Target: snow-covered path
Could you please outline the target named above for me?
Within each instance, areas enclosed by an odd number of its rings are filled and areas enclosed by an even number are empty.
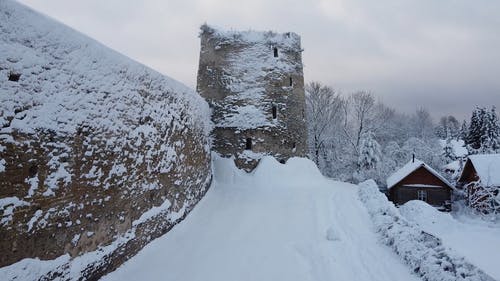
[[[205,197],[187,218],[170,232],[147,246],[137,255],[123,265],[116,271],[103,278],[105,280],[201,280],[205,281],[216,280],[360,280],[418,280],[390,249],[378,243],[366,210],[357,197],[357,186],[328,180],[321,176],[312,163],[304,159],[292,159],[284,166],[270,158],[265,158],[254,173],[249,175],[234,169],[229,160],[215,159],[215,182]]]

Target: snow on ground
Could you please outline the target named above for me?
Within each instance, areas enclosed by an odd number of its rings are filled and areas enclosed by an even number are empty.
[[[373,230],[369,215],[357,196],[357,186],[329,180],[323,177],[311,161],[299,158],[292,158],[284,165],[278,163],[274,158],[266,157],[252,174],[247,174],[235,168],[232,160],[215,157],[215,176],[213,185],[207,194],[186,219],[167,234],[149,244],[136,256],[124,264],[116,271],[104,277],[103,280],[241,280],[385,280],[418,280],[389,248],[380,244]]]
[[[458,220],[448,213],[439,212],[434,208],[424,202],[415,200],[411,201],[400,207],[401,214],[407,219],[416,223],[426,231],[440,238],[445,246],[449,247],[465,257],[469,261],[477,266],[493,277],[500,280],[500,226],[477,219],[473,222],[469,221],[466,223]]]
[[[399,211],[392,202],[388,201],[387,197],[379,191],[376,183],[372,179],[359,184],[359,195],[362,202],[366,205],[376,229],[380,236],[383,243],[391,247],[413,271],[425,280],[455,281],[459,280],[470,281],[493,281],[496,280],[459,254],[444,245],[441,239],[425,231],[417,223],[409,221],[402,216]]]

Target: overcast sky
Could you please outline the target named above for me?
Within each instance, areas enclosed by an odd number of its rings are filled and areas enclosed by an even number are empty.
[[[301,35],[304,50],[303,59],[306,82],[319,81],[332,86],[347,93],[356,89],[372,90],[379,99],[401,111],[410,113],[419,107],[426,107],[436,118],[446,114],[453,114],[459,118],[468,117],[475,105],[500,105],[500,0],[472,0],[314,0],[304,1],[282,0],[180,0],[176,1],[154,0],[135,1],[123,0],[42,0],[21,0],[26,4],[90,36],[116,50],[194,88],[199,56],[199,26],[206,22],[226,29],[292,31]]]

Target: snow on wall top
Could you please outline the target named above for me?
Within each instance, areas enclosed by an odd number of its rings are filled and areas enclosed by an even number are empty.
[[[219,50],[228,45],[240,47],[238,49],[219,54],[225,59],[224,72],[221,80],[224,81],[224,86],[231,94],[227,96],[220,103],[222,112],[221,117],[214,120],[216,127],[228,127],[242,129],[248,129],[260,127],[272,127],[278,125],[267,113],[264,105],[269,102],[268,92],[272,79],[283,79],[302,70],[302,63],[293,56],[286,55],[284,51],[301,52],[300,37],[294,33],[285,33],[281,34],[272,32],[246,31],[239,32],[235,31],[225,31],[204,25],[201,28],[203,33],[208,33],[212,39],[216,40],[215,50]],[[279,56],[274,56],[274,48],[278,48]]]
[[[211,34],[212,37],[220,40],[220,44],[228,44],[243,43],[247,44],[252,43],[260,43],[264,42],[277,44],[281,47],[287,47],[293,49],[300,49],[300,37],[298,34],[291,32],[282,33],[278,33],[270,31],[256,31],[252,30],[242,31],[226,30],[205,24],[201,26],[202,33],[206,32]]]
[[[453,188],[451,184],[443,177],[433,169],[420,160],[416,159],[414,160],[416,161],[411,161],[407,163],[407,164],[387,178],[386,182],[387,184],[387,188],[390,189],[406,177],[418,169],[418,168],[423,167],[441,180],[451,188]]]
[[[192,90],[178,82],[130,59],[77,32],[18,3],[8,0],[1,0],[0,5],[0,127],[5,127],[0,133],[9,133],[13,128],[30,134],[36,129],[46,129],[64,134],[73,133],[82,125],[114,132],[130,131],[130,121],[151,118],[169,123],[172,119],[174,126],[179,125],[180,116],[176,116],[185,106],[195,113],[186,116],[188,122],[196,126],[206,126],[202,130],[209,131],[206,119],[208,108],[203,100]],[[144,104],[142,95],[151,95],[158,103]],[[20,74],[19,81],[9,81],[12,74]]]
[[[472,163],[482,183],[491,186],[500,186],[500,154],[485,154],[483,155],[472,155],[467,158],[472,162]]]

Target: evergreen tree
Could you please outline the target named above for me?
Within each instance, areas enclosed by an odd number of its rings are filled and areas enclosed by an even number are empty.
[[[453,147],[451,143],[451,138],[447,138],[446,141],[445,145],[443,148],[443,154],[442,152],[443,159],[447,162],[445,163],[449,163],[456,160],[457,158],[453,150]]]
[[[486,111],[484,114],[484,119],[482,123],[481,134],[482,132],[481,139],[480,137],[481,142],[480,153],[493,153],[497,152],[500,148],[499,137],[500,131],[498,117],[496,113],[495,107],[492,107],[490,111]]]
[[[360,146],[360,150],[358,160],[358,165],[361,169],[368,170],[376,168],[380,162],[381,158],[381,150],[380,146],[376,140],[375,141],[374,135],[371,131],[367,131],[369,132],[364,133],[361,139]]]
[[[469,150],[469,154],[476,154],[481,147],[481,138],[483,134],[482,130],[484,129],[483,124],[485,117],[486,109],[478,107],[473,111],[472,115],[469,128],[467,138],[466,136],[465,142]]]
[[[468,129],[466,120],[464,120],[461,127],[459,134],[457,136],[457,141],[460,140],[460,139],[465,141],[467,138],[468,133]]]

